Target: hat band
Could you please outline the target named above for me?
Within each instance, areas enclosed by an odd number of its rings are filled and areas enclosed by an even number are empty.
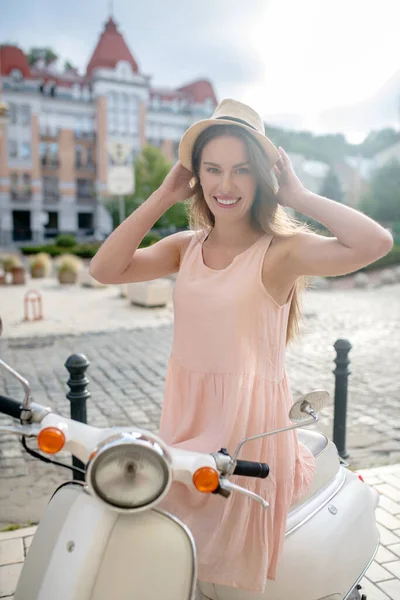
[[[245,125],[251,128],[256,131],[258,130],[256,128],[245,121],[241,119],[228,116],[222,116],[220,117],[216,117],[216,119],[219,119],[228,120],[240,123]]]

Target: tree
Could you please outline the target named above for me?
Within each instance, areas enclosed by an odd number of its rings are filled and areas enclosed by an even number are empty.
[[[171,169],[171,165],[167,160],[161,150],[151,145],[146,145],[143,149],[141,154],[134,163],[135,177],[135,193],[126,197],[126,214],[130,214],[148,198],[152,193],[158,189]],[[155,223],[154,228],[173,228],[184,229],[188,222],[185,205],[180,203],[173,206]],[[114,199],[107,203],[107,207],[113,218],[114,228],[119,224],[119,213],[118,200]]]
[[[363,142],[359,146],[359,150],[361,155],[367,158],[373,157],[379,152],[393,145],[400,140],[400,133],[392,128],[386,128],[378,131],[371,131]]]
[[[362,211],[378,221],[388,224],[395,222],[400,222],[400,162],[397,160],[392,160],[376,170],[372,177],[369,192],[362,198],[360,206]]]
[[[64,71],[68,72],[69,71],[75,71],[76,69],[71,62],[67,60],[67,61],[64,62]]]
[[[32,66],[40,59],[44,59],[46,65],[47,65],[54,61],[58,59],[58,55],[49,47],[32,47],[27,54],[29,65]]]
[[[343,202],[343,194],[341,186],[339,179],[334,170],[330,168],[321,186],[320,195],[325,197],[339,202]]]

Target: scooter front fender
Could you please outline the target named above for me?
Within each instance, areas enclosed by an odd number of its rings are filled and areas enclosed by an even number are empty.
[[[131,600],[135,598],[142,600],[153,600],[158,597],[167,600],[191,600],[196,580],[196,566],[194,541],[188,529],[178,520],[165,512],[155,509],[131,515],[118,513],[101,504],[88,494],[80,484],[71,484],[60,487],[52,499],[41,521],[27,556],[13,600],[111,600]]]

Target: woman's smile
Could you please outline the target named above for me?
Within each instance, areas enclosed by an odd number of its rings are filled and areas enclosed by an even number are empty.
[[[242,198],[241,197],[227,196],[217,195],[219,196],[213,196],[213,197],[219,207],[223,208],[232,208],[238,204]]]

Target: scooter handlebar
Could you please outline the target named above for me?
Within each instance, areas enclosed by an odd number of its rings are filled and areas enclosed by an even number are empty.
[[[252,477],[259,478],[264,478],[268,477],[269,473],[269,468],[268,464],[259,462],[241,460],[237,460],[235,469],[233,473],[235,475]]]
[[[21,402],[9,397],[0,394],[0,412],[8,415],[14,418],[19,419],[21,418],[21,414],[23,410],[23,407]]]

